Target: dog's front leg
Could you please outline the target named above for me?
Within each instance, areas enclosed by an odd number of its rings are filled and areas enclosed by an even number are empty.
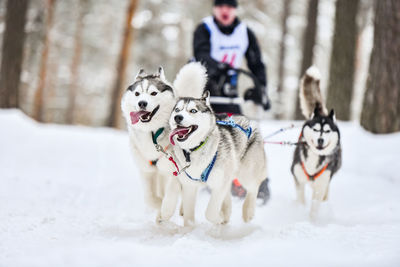
[[[311,219],[315,219],[318,214],[318,210],[321,202],[324,198],[326,196],[330,181],[331,173],[330,171],[326,171],[314,181],[312,185],[313,190],[312,201],[311,210],[310,215]]]
[[[252,188],[254,190],[250,190],[250,188],[247,191],[246,197],[243,204],[242,209],[242,217],[244,221],[244,222],[248,222],[252,220],[255,214],[255,210],[257,195],[257,191]]]
[[[172,217],[176,209],[177,204],[179,195],[181,191],[181,186],[177,178],[175,177],[166,177],[167,181],[164,197],[162,200],[160,218],[158,218],[158,222],[167,221]]]
[[[195,222],[195,208],[197,193],[197,185],[195,185],[191,183],[185,183],[185,181],[182,185],[182,198],[183,210],[184,226],[192,226]]]
[[[327,201],[329,196],[329,184],[326,190],[325,196],[323,197],[323,201]]]
[[[211,222],[215,224],[220,224],[224,223],[224,218],[222,215],[222,205],[225,198],[228,193],[230,194],[229,190],[231,186],[232,185],[228,182],[225,183],[210,189],[212,190],[211,197],[208,204],[206,212],[206,218]]]
[[[227,193],[223,202],[222,207],[222,213],[224,221],[222,222],[225,224],[229,222],[232,210],[232,201],[231,194],[229,193]]]
[[[293,172],[295,184],[296,193],[297,197],[297,202],[304,205],[305,203],[305,185],[307,182],[307,177],[306,177],[302,168],[300,164],[296,164],[294,167],[294,172]]]
[[[142,170],[142,176],[141,174],[144,186],[144,196],[146,204],[151,207],[157,210],[160,210],[161,206],[161,198],[157,196],[157,179],[160,179],[159,178],[156,171],[152,172],[143,172]]]
[[[297,183],[295,184],[297,197],[297,202],[303,205],[305,205],[305,184],[303,183]]]

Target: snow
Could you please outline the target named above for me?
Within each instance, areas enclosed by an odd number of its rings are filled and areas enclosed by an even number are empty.
[[[231,222],[225,226],[214,226],[205,220],[204,212],[209,196],[204,190],[199,193],[196,215],[197,223],[194,228],[182,228],[182,219],[176,214],[170,222],[160,226],[154,223],[155,214],[144,207],[142,189],[137,170],[128,147],[128,138],[126,132],[112,129],[54,125],[36,123],[17,110],[0,110],[0,182],[0,266],[166,266],[400,266],[400,179],[397,165],[400,158],[400,134],[373,135],[365,131],[357,124],[340,122],[343,148],[343,167],[332,180],[329,201],[322,206],[320,217],[315,221],[311,221],[308,216],[309,204],[306,208],[295,203],[294,183],[289,170],[294,148],[267,144],[272,197],[267,205],[257,207],[255,220],[245,225],[241,219],[241,200],[234,199]],[[263,121],[260,126],[265,135],[292,123],[288,121]],[[278,135],[273,140],[288,140],[295,141],[299,133],[299,127]],[[294,122],[298,127],[302,122]]]

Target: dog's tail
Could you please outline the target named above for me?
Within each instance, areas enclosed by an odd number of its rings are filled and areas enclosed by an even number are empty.
[[[203,94],[207,81],[207,71],[205,67],[199,62],[192,62],[185,65],[181,69],[177,75],[175,80],[173,84],[178,97],[186,97],[201,98]]]
[[[302,78],[300,84],[299,96],[300,100],[300,104],[301,110],[306,119],[309,119],[315,110],[322,115],[327,115],[327,110],[325,106],[325,103],[322,96],[320,88],[320,79],[321,75],[317,67],[311,66],[306,72]]]

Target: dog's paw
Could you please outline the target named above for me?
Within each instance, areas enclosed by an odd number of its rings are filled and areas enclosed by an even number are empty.
[[[249,222],[253,219],[254,215],[255,214],[251,215],[243,215],[243,219],[245,223]]]
[[[157,214],[156,219],[155,221],[157,222],[155,223],[159,225],[162,224],[163,221],[161,217],[161,213],[160,210]]]
[[[255,213],[255,209],[249,208],[243,210],[243,214],[242,215],[244,222],[246,222],[246,223],[251,221],[254,217]]]
[[[213,214],[209,212],[207,212],[206,215],[207,220],[214,224],[223,224],[224,220],[222,216],[218,214]]]
[[[226,224],[229,223],[230,219],[231,213],[230,211],[222,211],[221,214],[221,218],[222,216],[223,220],[222,224]]]
[[[191,219],[185,219],[184,222],[184,227],[194,227],[195,223],[195,221]]]

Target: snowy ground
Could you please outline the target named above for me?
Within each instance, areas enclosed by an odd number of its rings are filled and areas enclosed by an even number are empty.
[[[308,219],[308,207],[298,206],[295,202],[294,184],[289,170],[294,148],[270,145],[266,146],[270,170],[272,198],[266,206],[257,207],[255,219],[249,225],[241,221],[241,201],[235,199],[232,219],[228,226],[213,226],[203,217],[208,194],[200,191],[197,213],[197,226],[193,229],[182,228],[182,219],[175,215],[171,223],[164,226],[157,226],[154,222],[155,215],[144,208],[138,172],[128,149],[128,138],[125,132],[106,129],[37,124],[18,111],[0,110],[0,266],[86,266],[236,266],[400,266],[400,176],[398,166],[400,158],[400,134],[378,136],[367,133],[356,124],[340,123],[344,153],[343,167],[331,182],[330,201],[322,207],[321,218],[314,223]],[[290,124],[290,122],[264,121],[261,128],[265,134]],[[295,141],[300,129],[294,129],[276,138]]]

